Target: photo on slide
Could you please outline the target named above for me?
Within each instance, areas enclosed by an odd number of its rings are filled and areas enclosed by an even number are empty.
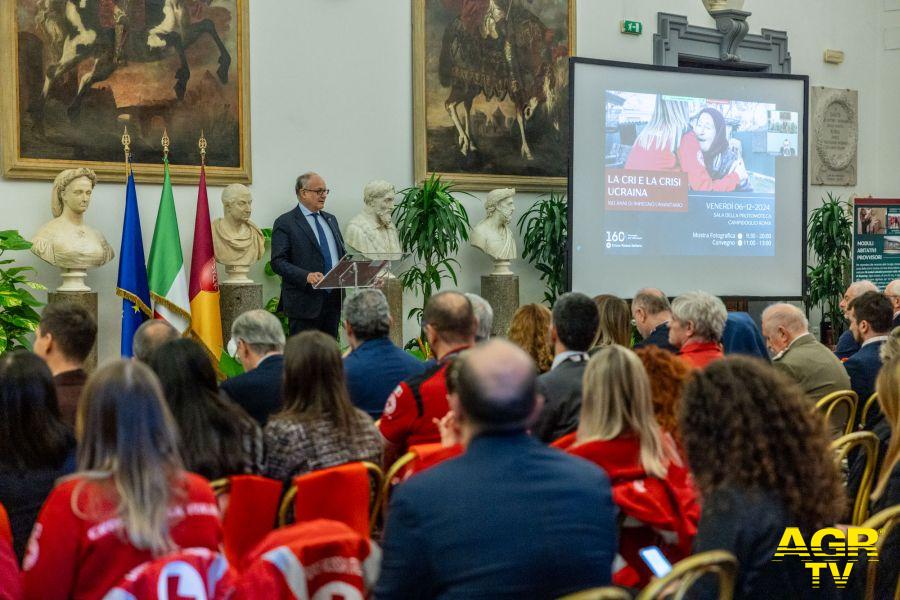
[[[766,144],[768,153],[778,156],[787,157],[793,157],[798,155],[797,148],[799,132],[799,112],[773,110],[768,112],[768,126]]]

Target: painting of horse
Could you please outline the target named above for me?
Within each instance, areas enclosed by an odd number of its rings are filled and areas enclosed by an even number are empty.
[[[138,180],[158,180],[161,172],[161,137],[168,134],[173,179],[182,183],[196,180],[200,156],[198,141],[202,133],[209,145],[206,152],[207,178],[210,183],[250,182],[247,0],[7,0],[0,9],[0,91],[2,101],[4,176],[51,179],[60,168],[75,165],[92,167],[101,179],[121,180],[124,175],[122,137],[126,126],[131,140],[131,157]]]
[[[464,189],[488,189],[505,186],[541,190],[564,187],[567,168],[568,57],[574,53],[575,0],[414,0],[414,125],[416,178],[424,178],[430,173],[442,173]]]

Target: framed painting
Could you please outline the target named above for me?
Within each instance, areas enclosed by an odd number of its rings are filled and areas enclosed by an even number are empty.
[[[171,142],[169,156],[173,181],[184,183],[197,182],[201,154],[197,144],[202,132],[208,142],[206,178],[211,185],[251,181],[250,142],[248,0],[4,0],[0,6],[0,139],[4,177],[51,180],[60,170],[77,166],[92,167],[101,180],[123,180],[124,156],[121,139],[126,126],[131,139],[131,154],[137,180],[158,182],[162,175],[162,136],[166,132]]]
[[[455,181],[461,189],[479,190],[507,187],[538,191],[565,188],[567,172],[568,82],[568,59],[575,51],[575,0],[413,0],[414,162],[417,181],[435,172]]]

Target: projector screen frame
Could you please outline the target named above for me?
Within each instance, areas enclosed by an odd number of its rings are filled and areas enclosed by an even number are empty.
[[[721,296],[728,298],[740,297],[749,301],[803,301],[807,294],[808,279],[807,274],[807,220],[808,168],[809,76],[805,75],[682,67],[676,67],[581,57],[569,57],[569,84],[568,97],[569,111],[568,134],[567,201],[566,282],[566,291],[572,291],[573,227],[573,164],[575,129],[575,73],[576,65],[583,64],[673,73],[686,73],[703,75],[801,81],[803,85],[803,112],[802,127],[804,147],[802,166],[801,221],[803,225],[801,239],[802,248],[801,267],[801,296]]]

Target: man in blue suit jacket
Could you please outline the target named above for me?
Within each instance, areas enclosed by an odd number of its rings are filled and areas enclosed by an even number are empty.
[[[878,287],[872,282],[868,280],[860,280],[850,284],[844,294],[839,304],[839,307],[849,319],[849,305],[855,298],[867,292],[879,292]],[[854,334],[848,329],[842,333],[836,343],[835,352],[836,356],[842,360],[846,360],[858,351],[860,348],[859,342],[855,339]]]
[[[345,254],[345,248],[337,220],[333,215],[322,210],[329,192],[322,177],[315,173],[309,172],[298,177],[295,187],[299,205],[276,219],[273,228],[271,244],[271,267],[282,279],[280,306],[288,318],[291,335],[304,330],[317,329],[337,338],[340,319],[342,290],[319,290],[314,288]]]
[[[843,363],[851,379],[851,387],[858,395],[860,406],[874,393],[876,380],[881,367],[880,348],[886,339],[891,327],[893,312],[891,301],[883,294],[876,292],[866,292],[853,300],[849,305],[850,330],[861,349]],[[871,424],[881,416],[876,404],[867,417]]]
[[[392,497],[385,530],[381,576],[374,593],[378,599],[446,598],[554,598],[577,590],[609,584],[617,546],[615,514],[608,477],[598,466],[545,446],[524,431],[538,410],[534,364],[522,350],[503,340],[493,340],[463,354],[450,376],[449,404],[461,427],[461,442],[468,445],[464,455],[436,466],[399,485]]]

